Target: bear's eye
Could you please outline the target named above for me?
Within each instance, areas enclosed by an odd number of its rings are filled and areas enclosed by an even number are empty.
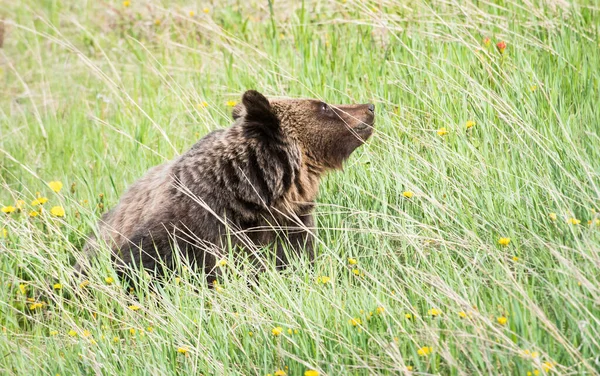
[[[321,111],[326,112],[330,111],[329,110],[329,107],[325,102],[321,102]]]

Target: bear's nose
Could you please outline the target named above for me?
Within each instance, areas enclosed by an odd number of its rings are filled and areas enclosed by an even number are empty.
[[[370,104],[368,105],[368,109],[370,112],[374,112],[375,108],[374,104]]]

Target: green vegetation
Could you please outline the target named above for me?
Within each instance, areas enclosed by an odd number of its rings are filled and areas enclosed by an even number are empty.
[[[132,374],[230,375],[303,374],[312,368],[322,375],[463,374],[600,374],[600,96],[600,11],[595,1],[369,1],[175,2],[1,1],[0,17],[5,19],[4,45],[0,54],[0,209],[0,266],[0,373],[17,375]],[[269,265],[256,288],[247,286],[253,272],[233,254],[222,267],[225,275],[216,289],[207,288],[202,276],[182,270],[155,293],[143,289],[130,294],[122,288],[106,260],[90,276],[87,286],[79,287],[71,267],[96,219],[115,204],[128,185],[150,168],[184,151],[207,132],[232,124],[229,103],[250,87],[271,96],[318,97],[330,103],[375,102],[378,128],[373,138],[350,158],[343,172],[331,173],[323,182],[318,200],[319,258],[313,267],[297,262],[281,274]],[[47,185],[58,180],[65,185],[57,194]],[[31,206],[33,199],[49,198],[43,206]],[[505,41],[503,54],[496,43]]]

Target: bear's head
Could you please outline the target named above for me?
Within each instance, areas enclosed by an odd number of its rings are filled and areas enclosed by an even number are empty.
[[[269,130],[269,134],[276,134],[279,130],[287,137],[297,142],[304,155],[315,165],[324,169],[332,169],[341,168],[343,163],[357,147],[361,146],[374,132],[374,104],[332,105],[316,99],[272,99],[268,100],[261,94],[253,90],[249,90],[242,96],[242,102],[233,108],[233,117],[264,131]]]

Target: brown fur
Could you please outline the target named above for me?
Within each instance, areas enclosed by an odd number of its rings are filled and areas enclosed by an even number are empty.
[[[124,194],[117,206],[103,217],[99,225],[100,238],[113,249],[113,258],[120,270],[123,266],[137,266],[156,271],[160,263],[172,268],[176,250],[190,263],[203,268],[211,280],[216,261],[229,245],[251,252],[257,247],[275,245],[278,268],[288,263],[288,253],[307,256],[311,261],[314,257],[313,240],[314,220],[312,212],[321,176],[329,170],[341,168],[343,161],[372,134],[374,115],[372,105],[329,106],[318,100],[268,100],[258,92],[248,90],[233,111],[234,125],[227,129],[213,132],[201,139],[187,152],[174,160],[153,168]],[[98,239],[90,238],[85,249],[92,254],[98,247]]]

